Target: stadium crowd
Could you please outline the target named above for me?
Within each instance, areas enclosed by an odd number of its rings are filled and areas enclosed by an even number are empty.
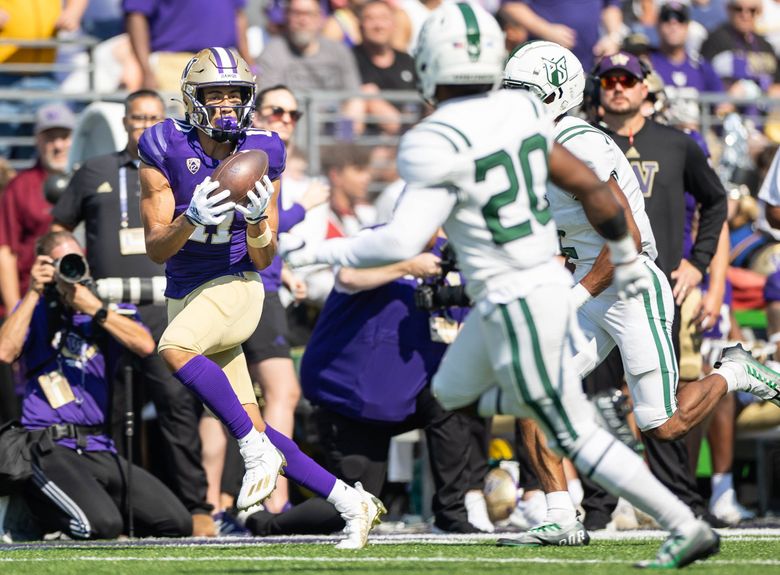
[[[163,166],[149,151],[168,147],[166,131],[149,129],[194,108],[177,106],[193,60],[209,47],[220,65],[243,58],[257,82],[246,118],[252,129],[272,131],[286,157],[284,172],[275,175],[280,249],[355,235],[388,222],[405,185],[395,167],[397,139],[431,109],[426,103],[393,96],[417,88],[414,54],[424,20],[443,0],[27,0],[0,4],[0,88],[21,94],[0,99],[0,419],[0,458],[21,419],[32,455],[32,475],[14,483],[0,470],[0,531],[5,541],[44,537],[113,538],[123,534],[166,536],[351,532],[351,502],[334,494],[343,483],[383,500],[393,521],[430,514],[434,530],[457,533],[529,530],[573,504],[586,529],[630,529],[653,524],[653,518],[606,492],[564,460],[566,503],[544,492],[537,462],[547,456],[528,439],[541,432],[521,419],[445,410],[431,392],[431,380],[470,309],[461,277],[443,238],[432,238],[428,251],[395,264],[361,269],[317,263],[291,268],[278,255],[261,271],[263,299],[261,321],[241,345],[206,355],[227,372],[232,361],[246,362],[250,386],[236,389],[241,404],[255,403],[288,470],[262,504],[241,506],[247,447],[221,415],[228,412],[182,373],[188,365],[171,359],[171,316],[157,299],[107,304],[108,281],[165,276],[164,266],[148,257],[139,205],[148,165]],[[740,341],[764,366],[780,369],[780,0],[472,0],[494,15],[505,35],[507,57],[529,40],[547,40],[571,51],[584,69],[585,97],[578,115],[610,134],[635,171],[658,246],[658,266],[673,288],[675,319],[667,372],[683,390],[711,372],[724,348]],[[780,408],[743,391],[727,395],[687,434],[649,429],[631,413],[630,367],[616,348],[583,382],[610,431],[643,456],[659,481],[713,527],[733,526],[778,509],[779,496],[735,446],[741,434],[766,430],[780,442]],[[84,106],[75,95],[90,92],[122,104],[127,144],[92,158],[69,158]],[[611,96],[646,86],[632,121],[621,120]],[[343,92],[317,110],[324,120],[301,129],[311,94]],[[412,471],[422,447],[393,437],[424,429],[428,472]],[[559,86],[576,73],[571,61],[550,61],[547,81]],[[219,244],[222,220],[207,221],[209,244]],[[85,266],[74,282],[67,282],[69,256]],[[94,81],[84,70],[85,61],[95,66]]]

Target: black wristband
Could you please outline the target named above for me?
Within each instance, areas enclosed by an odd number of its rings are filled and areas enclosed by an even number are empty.
[[[94,321],[100,325],[105,324],[108,316],[108,310],[104,307],[99,308],[92,317]]]

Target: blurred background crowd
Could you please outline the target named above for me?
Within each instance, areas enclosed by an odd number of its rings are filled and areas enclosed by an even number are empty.
[[[306,214],[290,231],[310,241],[350,235],[388,220],[403,185],[394,168],[397,139],[427,111],[417,94],[413,54],[421,24],[439,0],[0,0],[0,317],[13,308],[27,289],[35,241],[51,228],[83,230],[94,277],[160,277],[164,270],[148,261],[117,267],[112,243],[100,243],[103,205],[122,186],[130,193],[122,225],[138,226],[136,176],[121,182],[124,162],[137,164],[137,142],[143,129],[169,116],[181,116],[179,77],[189,58],[206,46],[233,47],[252,65],[259,85],[254,125],[279,132],[289,149],[281,202]],[[505,29],[507,53],[529,39],[547,39],[572,49],[588,72],[603,57],[624,49],[639,56],[651,70],[646,115],[699,135],[729,195],[729,220],[719,252],[729,263],[725,281],[689,298],[722,300],[718,331],[702,334],[693,327],[679,359],[694,380],[706,371],[725,342],[742,341],[763,361],[780,361],[780,229],[780,208],[758,192],[780,176],[776,160],[780,134],[780,0],[480,0]],[[166,374],[136,365],[131,402],[135,414],[134,459],[168,485],[192,515],[195,535],[284,532],[274,517],[308,496],[283,484],[260,516],[251,521],[228,514],[241,477],[241,460],[222,429]],[[727,398],[713,424],[688,440],[691,466],[713,522],[733,525],[780,509],[780,408],[740,395]],[[321,266],[282,273],[282,285],[274,286],[283,308],[273,339],[250,343],[251,372],[266,399],[266,419],[318,457],[319,430],[309,419],[318,391],[299,377],[298,363],[335,281],[365,290],[359,280]],[[544,516],[544,502],[517,440],[522,429],[500,418],[473,429],[475,455],[465,501],[470,525],[487,532],[497,524],[528,527]],[[380,451],[390,445],[380,472],[388,474],[382,496],[396,521],[430,517],[432,484],[425,460],[425,437],[414,430],[394,438],[376,436]],[[623,506],[605,515],[597,503],[588,508],[588,492],[572,472],[570,490],[591,517],[588,527],[636,527],[644,519]],[[26,366],[0,363],[0,421],[18,420]],[[129,453],[122,437],[127,388],[121,380],[115,384],[111,425],[120,453]],[[125,151],[112,166],[88,164],[90,157]],[[465,526],[438,522],[441,529],[466,533]],[[598,121],[598,102],[585,100],[594,121]],[[605,397],[614,406],[625,399],[611,391]],[[425,261],[417,261],[416,275],[426,277]],[[597,388],[620,388],[618,380]]]

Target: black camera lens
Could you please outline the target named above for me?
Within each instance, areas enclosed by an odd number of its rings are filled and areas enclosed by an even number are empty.
[[[83,280],[87,274],[88,270],[87,261],[79,254],[74,253],[63,256],[56,264],[57,275],[66,282],[73,283],[77,283]]]

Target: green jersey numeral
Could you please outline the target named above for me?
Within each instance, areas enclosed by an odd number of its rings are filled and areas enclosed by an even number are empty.
[[[483,182],[491,170],[501,168],[505,171],[509,184],[509,188],[491,197],[483,207],[482,212],[495,244],[501,245],[528,236],[533,232],[530,219],[508,227],[501,223],[499,215],[500,210],[516,201],[520,190],[520,185],[516,169],[509,152],[501,150],[476,160],[476,182]],[[529,199],[529,206],[534,219],[541,225],[546,225],[551,219],[549,204],[545,198],[538,198],[534,191],[534,178],[529,155],[535,151],[542,152],[547,166],[547,142],[540,133],[523,140],[518,153],[519,163],[523,177],[525,189]]]

